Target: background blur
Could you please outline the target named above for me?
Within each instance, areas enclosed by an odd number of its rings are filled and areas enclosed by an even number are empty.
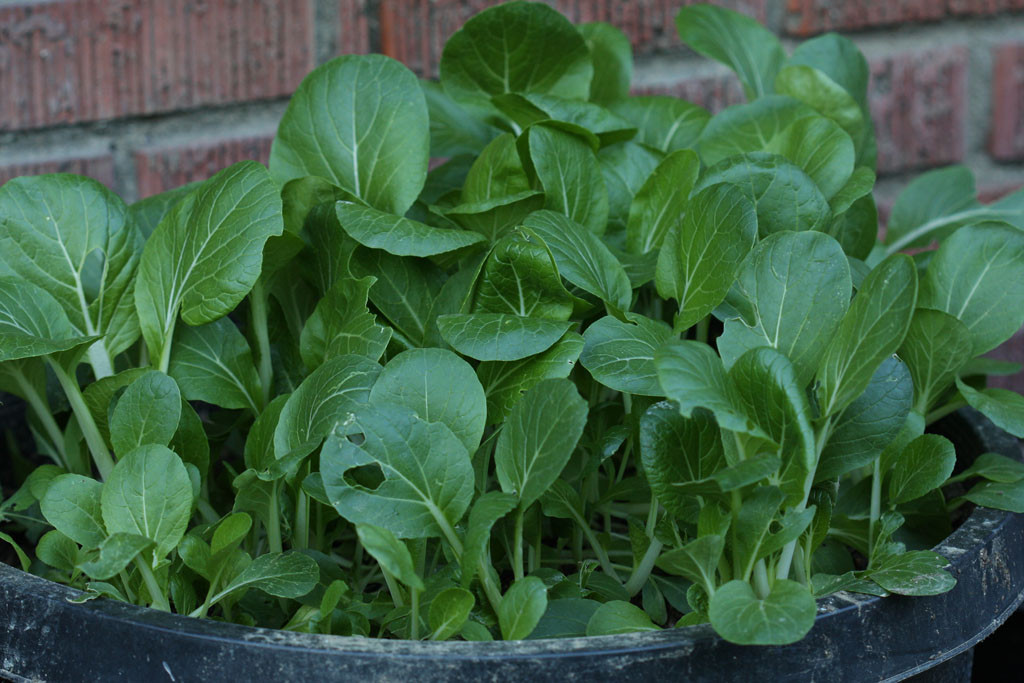
[[[251,158],[266,162],[273,134],[289,94],[313,66],[341,53],[382,52],[401,60],[420,76],[436,76],[442,44],[465,20],[496,0],[0,0],[0,183],[18,175],[62,171],[94,176],[131,201],[206,177],[235,162]],[[880,179],[877,194],[882,216],[904,182],[925,169],[960,162],[975,170],[982,198],[991,200],[1024,184],[1024,0],[715,0],[719,4],[754,16],[789,44],[832,29],[850,36],[866,54],[873,74],[868,94],[878,138]],[[741,89],[725,68],[699,58],[680,44],[674,25],[675,12],[689,0],[547,0],[575,22],[609,21],[630,36],[636,52],[635,91],[678,95],[714,111],[743,100]],[[993,355],[1024,362],[1024,332]],[[1024,377],[1000,382],[1024,390]]]

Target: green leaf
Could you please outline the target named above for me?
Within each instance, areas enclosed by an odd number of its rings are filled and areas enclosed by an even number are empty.
[[[893,504],[904,503],[918,498],[939,487],[951,474],[956,462],[956,453],[953,444],[943,437],[932,434],[924,434],[910,442],[895,461],[889,476],[888,500]]]
[[[385,318],[389,321],[415,345],[422,345],[430,329],[428,315],[443,283],[443,274],[436,266],[425,260],[394,256],[380,250],[359,249],[352,261],[353,276],[363,278],[369,276],[377,278],[370,289],[369,299]]]
[[[487,405],[487,420],[489,424],[499,424],[505,421],[512,408],[527,390],[543,379],[568,377],[584,346],[584,338],[574,332],[567,332],[560,340],[543,352],[521,360],[508,362],[484,361],[477,366],[477,376],[484,388]]]
[[[905,255],[893,255],[883,261],[868,274],[825,351],[818,369],[819,401],[824,415],[831,415],[845,408],[866,389],[879,365],[899,348],[909,327],[917,296],[917,272],[911,258]]]
[[[544,94],[503,94],[493,98],[493,103],[518,126],[525,129],[537,124],[545,124],[557,129],[576,135],[585,140],[595,152],[602,146],[628,140],[634,137],[636,130],[630,123],[597,104],[568,99],[554,95]]]
[[[98,547],[107,536],[100,507],[100,495],[103,485],[94,479],[76,474],[63,474],[56,477],[50,482],[40,503],[40,508],[44,518],[60,532],[87,549]]]
[[[193,500],[192,484],[184,464],[178,456],[162,445],[145,445],[135,449],[123,456],[116,464],[110,476],[103,485],[101,496],[101,512],[106,529],[111,534],[124,533],[140,535],[154,542],[157,561],[166,557],[181,541],[191,515]]]
[[[833,479],[873,462],[889,444],[893,443],[905,423],[913,402],[914,383],[905,364],[895,357],[888,357],[881,364],[863,393],[854,400],[834,421],[830,435],[821,454],[816,473],[816,480]]]
[[[571,134],[546,125],[531,127],[528,134],[530,157],[546,196],[545,208],[562,213],[595,234],[604,234],[608,219],[608,195],[600,169],[593,151],[583,140]]]
[[[644,611],[628,602],[617,600],[613,600],[605,603],[598,607],[587,624],[586,631],[586,636],[604,636],[647,631],[655,631],[660,630],[651,620]]]
[[[520,231],[516,231],[501,239],[494,247],[485,263],[477,285],[471,309],[473,313],[496,313],[561,321],[569,318],[572,312],[572,297],[564,287],[552,255],[544,243]]]
[[[792,123],[771,139],[765,150],[783,156],[800,168],[811,178],[827,199],[831,199],[844,187],[854,171],[855,157],[854,145],[849,135],[832,120],[822,117],[806,117]]]
[[[464,154],[478,154],[500,131],[485,123],[477,116],[460,106],[446,94],[440,83],[420,79],[419,84],[425,97],[429,115],[430,157],[435,158],[446,158]]]
[[[636,127],[638,131],[636,141],[665,153],[693,148],[711,117],[708,111],[697,105],[674,97],[661,95],[632,96],[610,105],[612,111]]]
[[[461,354],[483,361],[516,361],[545,351],[553,346],[570,328],[571,323],[506,314],[488,313],[450,314],[439,316],[437,322],[441,334],[445,341]]]
[[[374,208],[392,214],[403,215],[416,199],[425,181],[429,157],[429,117],[425,98],[413,73],[396,61],[382,55],[348,55],[334,59],[313,70],[302,82],[292,97],[283,116],[271,149],[270,166],[274,178],[280,185],[291,179],[310,175],[324,178]]]
[[[684,546],[661,554],[656,563],[659,568],[670,574],[682,576],[695,584],[703,586],[708,592],[712,592],[716,583],[715,576],[725,545],[724,536],[713,534],[701,536],[691,541]]]
[[[976,476],[982,477],[990,481],[1002,483],[1012,483],[1024,479],[1024,464],[1013,459],[996,453],[983,453],[977,457],[969,467],[953,479],[961,480]]]
[[[491,535],[491,531],[495,523],[515,508],[518,503],[518,497],[514,494],[495,491],[491,491],[480,496],[474,504],[469,515],[463,553],[461,561],[463,587],[469,587],[481,562],[486,561]]]
[[[866,124],[860,137],[854,139],[857,153],[858,164],[874,168],[877,155],[877,147],[871,123],[871,116],[867,98],[867,88],[870,75],[867,61],[852,41],[835,33],[829,33],[806,41],[797,46],[787,62],[788,65],[801,65],[813,67],[821,72],[851,96],[860,109]]]
[[[394,356],[385,367],[370,392],[370,402],[403,406],[412,410],[423,420],[429,423],[437,422],[446,425],[464,445],[467,452],[473,453],[479,445],[486,422],[486,401],[484,391],[472,367],[452,352],[441,349],[411,349]]]
[[[115,194],[93,179],[67,174],[49,174],[12,179],[0,188],[0,275],[5,264],[9,271],[27,284],[33,284],[47,292],[60,306],[73,327],[82,336],[100,335],[104,345],[97,345],[90,358],[109,371],[112,357],[132,344],[139,335],[133,309],[133,288],[142,240],[128,217],[125,205]]]
[[[444,215],[463,227],[480,233],[493,242],[507,234],[509,230],[519,224],[523,218],[532,212],[544,208],[545,200],[543,192],[532,190],[527,190],[510,196],[469,203],[464,203],[443,211]]]
[[[283,406],[274,434],[274,451],[278,459],[297,452],[310,453],[333,431],[336,424],[345,420],[369,400],[371,389],[381,373],[381,367],[375,362],[360,356],[347,355],[332,359],[319,367],[304,380]]]
[[[302,597],[312,591],[318,582],[320,575],[318,566],[312,558],[300,552],[289,551],[282,553],[267,553],[257,557],[210,600],[212,604],[233,593],[244,589],[255,588],[275,597],[294,598]]]
[[[969,212],[979,207],[976,197],[974,174],[966,166],[956,165],[923,173],[912,180],[904,187],[894,202],[886,228],[885,240],[887,244],[900,243],[901,247],[925,246],[936,238],[941,240],[970,218]],[[965,214],[962,220],[956,220],[949,217]]]
[[[699,158],[692,150],[684,149],[669,153],[653,171],[635,195],[630,206],[626,231],[626,245],[633,253],[644,253],[661,248],[671,227],[680,222],[690,203],[690,192],[696,183],[700,168]]]
[[[667,398],[678,404],[680,413],[686,417],[691,417],[694,408],[705,408],[713,413],[719,425],[725,429],[754,435],[765,436],[746,414],[739,394],[734,384],[727,374],[720,359],[709,345],[694,341],[677,341],[665,345],[655,353],[655,364],[660,382]]]
[[[964,497],[971,502],[981,506],[1018,513],[1024,512],[1024,482],[1020,481],[1012,482],[983,482],[974,486]]]
[[[742,353],[754,347],[767,345],[781,352],[792,361],[799,383],[805,387],[812,378],[828,340],[832,337],[848,307],[852,288],[846,256],[837,242],[828,236],[815,232],[784,232],[771,235],[756,245],[740,267],[736,281],[726,299],[740,314],[741,318],[727,320],[717,345],[725,364],[730,367]]]
[[[588,623],[596,611],[602,604],[594,600],[575,598],[560,598],[549,601],[546,611],[528,639],[581,637],[585,636]]]
[[[474,490],[474,475],[469,454],[455,435],[442,423],[427,423],[405,407],[372,405],[360,410],[327,440],[320,456],[324,488],[332,505],[343,517],[356,524],[371,523],[386,528],[400,538],[416,538],[449,535],[469,506]],[[382,481],[372,489],[358,482],[349,472],[367,465]],[[364,440],[358,447],[344,435],[363,434]]]
[[[829,33],[800,43],[787,60],[787,64],[798,64],[817,68],[850,94],[863,110],[867,111],[867,90],[870,73],[866,59],[851,40],[835,33]]]
[[[646,146],[631,141],[608,146],[600,150],[597,157],[609,197],[609,230],[613,233],[626,227],[631,203],[634,197],[662,157],[661,153]]]
[[[478,244],[485,241],[479,233],[461,230],[437,228],[406,218],[349,202],[337,202],[335,207],[340,225],[354,240],[367,247],[384,250],[394,255],[424,257],[442,254]]]
[[[532,190],[529,178],[524,168],[517,149],[515,136],[509,133],[505,133],[496,137],[479,153],[469,170],[462,186],[461,201],[465,203],[477,203],[515,196]]]
[[[35,552],[38,559],[47,565],[61,571],[69,573],[73,572],[78,562],[79,546],[72,540],[59,531],[54,529],[47,532],[40,537],[36,544]]]
[[[937,553],[930,551],[913,551],[905,553],[888,556],[874,569],[868,573],[868,578],[892,593],[915,596],[925,596],[942,594],[953,588],[958,581],[944,569],[948,564],[948,560]]]
[[[305,322],[299,339],[299,350],[306,368],[314,369],[330,359],[349,354],[363,356],[375,362],[382,356],[393,334],[390,328],[378,324],[376,316],[369,312],[367,304],[370,289],[376,281],[374,277],[360,278],[339,278],[327,293],[318,303],[313,313]]]
[[[720,587],[711,597],[709,612],[711,623],[717,633],[729,642],[745,645],[784,645],[800,641],[814,624],[817,611],[815,600],[808,587],[789,580],[776,580],[767,597],[760,600],[746,581],[733,580]]]
[[[261,398],[260,383],[248,342],[231,320],[226,317],[197,327],[186,326],[180,329],[175,337],[167,373],[176,381],[185,399],[205,402],[229,409],[247,409],[256,415]]]
[[[441,82],[447,94],[461,104],[489,107],[491,96],[512,92],[525,93],[549,93],[572,99],[585,100],[590,92],[593,69],[589,51],[583,37],[565,17],[550,7],[532,3],[509,3],[487,9],[472,17],[445,44],[440,63]]]
[[[454,587],[445,589],[436,595],[430,604],[428,615],[428,621],[431,631],[430,639],[438,641],[446,640],[459,632],[468,618],[475,603],[475,599],[472,593],[462,588]]]
[[[899,350],[899,355],[906,363],[913,381],[915,400],[915,408],[918,412],[926,413],[932,402],[944,392],[960,370],[972,358],[972,344],[968,328],[956,318],[944,312],[931,309],[919,308],[915,311],[905,339]]]
[[[7,277],[0,277],[0,362],[36,357],[73,349],[93,341],[95,337],[86,336],[74,328],[58,302],[44,290],[27,282]]]
[[[128,218],[134,225],[143,241],[147,240],[165,215],[181,200],[200,185],[202,181],[189,183],[167,191],[141,199],[127,207]]]
[[[600,239],[577,223],[559,213],[545,210],[532,213],[524,219],[522,225],[533,234],[539,237],[550,250],[559,273],[569,282],[601,299],[609,305],[624,311],[630,307],[632,294],[630,282],[623,267]]]
[[[193,326],[214,321],[233,310],[251,289],[260,273],[263,245],[269,237],[283,233],[280,193],[265,168],[254,162],[242,162],[219,172],[168,213],[146,244],[141,257],[135,295],[135,303],[143,334],[153,359],[166,359],[179,312],[186,323]]]
[[[783,463],[779,485],[788,498],[787,504],[796,505],[805,500],[817,462],[815,435],[810,418],[810,410],[804,385],[798,382],[792,365],[784,355],[768,347],[759,347],[746,352],[738,359],[729,372],[746,413],[779,447],[778,453]]]
[[[675,337],[670,327],[666,324],[635,313],[626,313],[629,323],[610,316],[601,318],[588,327],[584,335],[585,344],[579,360],[598,382],[618,391],[634,394],[657,396],[664,396],[654,362],[655,352]]]
[[[976,390],[957,378],[956,383],[958,389],[969,405],[985,415],[998,427],[1019,438],[1024,438],[1024,396],[1010,390],[995,388],[988,388],[981,390]]]
[[[675,298],[679,303],[679,312],[675,319],[675,330],[686,329],[705,317],[725,298],[740,264],[756,241],[758,228],[754,207],[734,185],[721,184],[704,189],[693,196],[683,220],[671,230],[659,257],[656,276],[657,291],[663,298]]]
[[[758,231],[762,238],[781,231],[825,230],[831,219],[831,211],[827,200],[811,178],[801,169],[777,155],[760,152],[751,152],[723,160],[706,171],[695,189],[700,190],[717,183],[732,183],[754,204],[757,213]]]
[[[541,497],[558,477],[568,462],[586,424],[588,410],[586,402],[580,397],[574,384],[566,379],[545,379],[533,386],[512,409],[497,440],[494,456],[497,477],[503,491],[517,494],[523,510]]]
[[[236,512],[227,516],[221,520],[214,531],[211,541],[210,548],[211,554],[215,556],[220,553],[237,547],[249,532],[252,526],[252,518],[244,512]]]
[[[369,554],[390,574],[403,584],[414,590],[424,591],[424,584],[415,569],[412,557],[405,543],[396,538],[394,534],[387,529],[364,523],[356,526],[357,534],[362,545]]]
[[[181,394],[174,380],[161,372],[151,371],[142,376],[129,385],[119,400],[110,417],[110,427],[111,441],[115,454],[119,457],[140,446],[148,444],[168,445],[177,430],[181,415]]]
[[[504,595],[498,607],[498,618],[502,636],[506,640],[520,640],[528,637],[535,628],[545,612],[548,604],[547,590],[542,580],[534,576],[528,576],[516,581]]]
[[[870,119],[868,114],[846,90],[821,71],[814,67],[800,64],[793,64],[782,68],[776,76],[775,87],[777,92],[790,96],[805,103],[840,126],[854,142],[861,142],[858,158],[861,162],[874,166],[873,152],[865,155],[866,150],[863,142],[870,133]]]
[[[622,31],[608,23],[600,22],[579,24],[577,28],[586,41],[593,64],[593,78],[590,85],[589,100],[601,104],[609,104],[628,97],[633,71],[632,49],[629,39]]]
[[[1024,323],[1024,287],[1009,287],[1007,283],[1024,282],[1024,231],[1006,224],[982,223],[961,228],[944,242],[931,260],[922,283],[920,301],[921,307],[942,310],[958,318],[969,329],[974,355],[986,353],[1011,337]]]
[[[769,95],[745,104],[728,107],[711,119],[701,134],[698,151],[705,165],[714,165],[731,156],[765,150],[770,141],[779,133],[799,119],[816,116],[812,108],[790,97]]]
[[[143,536],[131,533],[117,532],[108,537],[99,545],[98,552],[93,559],[79,563],[79,568],[89,577],[98,580],[104,580],[111,579],[125,569],[132,560],[142,552],[154,545],[152,540]]]
[[[752,100],[763,95],[773,92],[773,82],[786,57],[784,50],[776,37],[753,19],[734,11],[708,5],[695,5],[680,9],[676,17],[676,26],[682,41],[697,52],[727,65],[736,73],[744,87],[747,97]]]
[[[768,536],[768,532],[776,514],[786,498],[785,493],[775,486],[757,486],[745,497],[732,525],[732,551],[733,563],[737,570],[737,576],[747,579],[750,577],[761,546]],[[802,497],[796,501],[801,502]]]
[[[672,403],[663,401],[651,406],[640,419],[639,441],[644,473],[650,485],[652,493],[667,510],[677,516],[685,516],[693,498],[680,487],[680,483],[705,481],[726,464],[721,442],[721,434],[711,414],[703,410],[695,410],[690,417],[684,417]]]

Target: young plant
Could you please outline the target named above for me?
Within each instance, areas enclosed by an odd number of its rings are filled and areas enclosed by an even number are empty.
[[[771,33],[743,15],[703,5],[682,8],[676,20],[684,43],[734,69],[750,101],[715,114],[673,97],[629,95],[632,62],[627,38],[607,24],[574,25],[544,4],[512,2],[481,12],[452,37],[442,53],[440,83],[418,80],[401,64],[380,55],[340,57],[314,70],[296,91],[280,124],[267,169],[252,161],[236,164],[205,181],[128,206],[93,180],[63,174],[14,179],[0,189],[0,386],[26,400],[38,453],[47,458],[0,507],[0,519],[35,548],[34,559],[18,549],[24,568],[102,596],[187,614],[301,631],[436,640],[602,635],[705,622],[736,644],[785,644],[801,639],[814,624],[817,598],[838,590],[930,596],[955,584],[933,546],[950,532],[949,512],[967,502],[1024,512],[1024,464],[988,453],[954,476],[953,444],[925,428],[965,404],[1024,437],[1024,397],[985,386],[985,375],[1020,370],[982,357],[1024,325],[1024,191],[982,207],[966,168],[935,170],[912,182],[896,201],[881,244],[873,189],[876,148],[866,101],[867,64],[851,42],[832,33],[804,43],[788,56]]]

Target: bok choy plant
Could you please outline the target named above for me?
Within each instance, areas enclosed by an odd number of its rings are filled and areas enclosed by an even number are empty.
[[[1024,512],[1024,464],[991,453],[956,471],[954,446],[927,426],[963,405],[973,406],[1008,432],[1024,437],[1024,397],[985,386],[985,376],[1020,370],[983,357],[1024,325],[1024,191],[982,206],[966,168],[924,173],[898,197],[881,243],[874,196],[876,144],[866,102],[868,67],[853,43],[832,33],[807,41],[787,55],[772,33],[742,15],[702,4],[681,9],[676,24],[687,46],[734,69],[749,101],[712,116],[699,106],[667,96],[630,96],[632,60],[626,36],[606,23],[574,25],[545,4],[510,2],[475,15],[444,46],[439,82],[421,81],[397,61],[378,55],[339,57],[315,69],[295,92],[279,126],[268,166],[239,162],[205,181],[128,205],[93,179],[63,174],[18,178],[0,188],[0,387],[26,401],[40,463],[12,453],[20,479],[0,513],[24,569],[82,589],[82,600],[105,597],[183,614],[299,631],[415,639],[513,639],[612,634],[707,622],[735,644],[783,644],[800,640],[814,624],[817,598],[839,590],[931,596],[953,586],[945,558],[929,549],[951,532],[951,513],[968,503]]]

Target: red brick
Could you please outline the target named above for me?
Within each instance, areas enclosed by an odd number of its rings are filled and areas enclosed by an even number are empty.
[[[1003,45],[998,47],[995,52],[992,86],[993,96],[993,117],[991,135],[991,152],[994,157],[1001,160],[1024,159],[1024,43]]]
[[[786,9],[785,30],[792,35],[805,36],[832,30],[841,31],[852,31],[875,27],[911,23],[938,21],[950,16],[983,16],[1024,9],[1024,0],[788,0]]]
[[[47,2],[23,1],[0,6],[0,129],[22,129],[175,110],[208,105],[277,97],[289,94],[314,64],[312,0],[52,0]]]
[[[1024,364],[1024,328],[1013,337],[1001,346],[986,355],[995,358],[1016,363]],[[990,378],[988,385],[1024,393],[1024,373],[1019,373],[1015,375]]]
[[[398,59],[420,75],[435,77],[444,43],[465,21],[483,9],[499,4],[499,0],[380,0],[380,35],[382,52]],[[676,30],[674,20],[679,8],[699,0],[640,0],[636,2],[623,2],[619,0],[544,0],[576,23],[606,21],[622,29],[630,38],[636,54],[647,54],[681,45]],[[766,19],[766,0],[719,0],[716,4],[741,11],[762,21]]]
[[[1019,182],[983,187],[978,190],[978,200],[983,203],[990,203],[1002,198],[1007,195],[1022,188],[1022,183]]]
[[[786,29],[789,34],[803,36],[834,30],[855,30],[876,26],[912,22],[940,20],[946,13],[945,3],[941,0],[788,0],[787,6]]]
[[[369,13],[368,0],[339,0],[339,15],[338,34],[341,38],[337,50],[338,54],[364,54],[370,52],[370,34],[368,17]]]
[[[113,189],[115,182],[114,158],[108,153],[92,156],[84,156],[32,161],[26,161],[0,165],[0,185],[15,177],[51,173],[70,173],[92,177]]]
[[[671,84],[648,86],[635,89],[634,94],[661,94],[674,96],[697,104],[714,113],[718,112],[728,106],[745,102],[746,100],[743,90],[737,78],[731,74],[726,75],[684,79]]]
[[[948,0],[948,7],[951,15],[986,15],[995,14],[1007,11],[1015,11],[1024,10],[1024,0]]]
[[[142,198],[178,187],[187,183],[205,179],[231,164],[250,159],[267,164],[273,134],[262,136],[233,138],[191,145],[157,146],[142,148],[135,152],[139,196]]]
[[[959,162],[964,158],[966,114],[967,49],[961,45],[935,50],[901,53],[871,62],[869,105],[876,129],[879,173],[887,173]]]

